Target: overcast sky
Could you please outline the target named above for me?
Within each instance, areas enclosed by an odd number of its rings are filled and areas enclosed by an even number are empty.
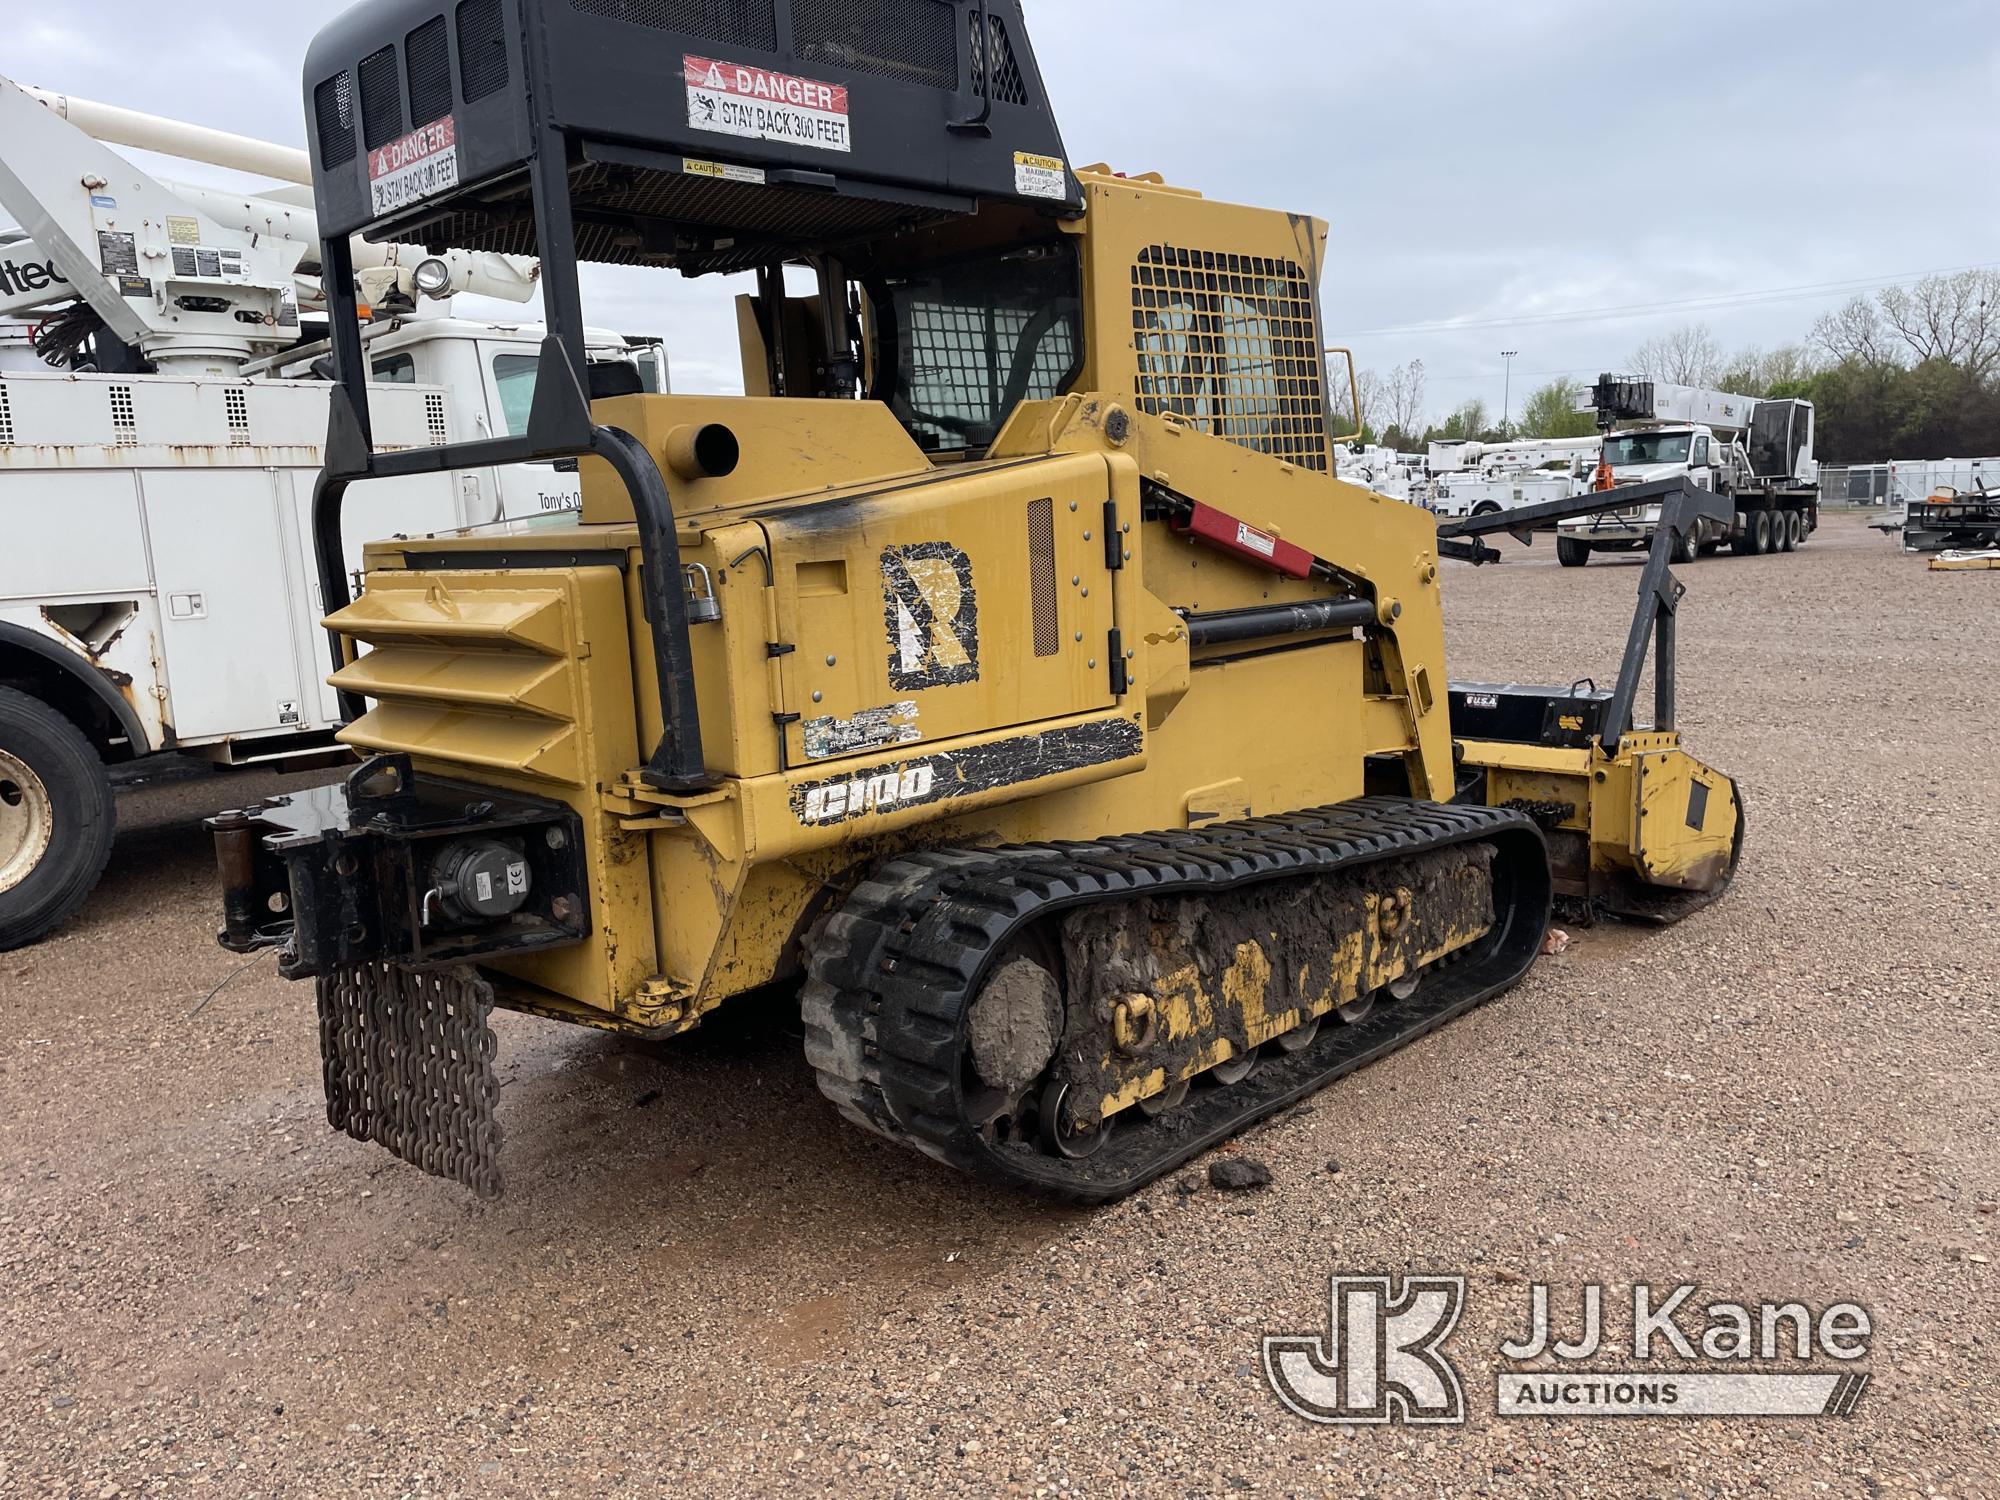
[[[1615,369],[1642,340],[1691,318],[1709,322],[1726,347],[1801,340],[1816,315],[1854,292],[1935,270],[2000,263],[2000,9],[1988,0],[1682,0],[1669,6],[1606,5],[1600,0],[1399,0],[1382,6],[1299,0],[1025,0],[1071,159],[1147,171],[1215,196],[1317,214],[1333,224],[1324,302],[1329,341],[1352,343],[1364,368],[1424,359],[1436,415],[1475,395],[1500,409],[1504,349],[1515,349],[1513,400],[1552,374]],[[172,8],[130,0],[68,0],[61,7],[15,7],[2,66],[19,81],[292,144],[304,144],[299,79],[305,44],[334,4]],[[721,287],[660,272],[594,271],[585,286],[592,323],[666,335],[679,390],[739,389],[733,322]],[[229,174],[175,167],[186,181],[236,182]]]

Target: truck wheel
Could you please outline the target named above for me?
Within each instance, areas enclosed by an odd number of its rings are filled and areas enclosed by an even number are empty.
[[[1740,510],[1735,513],[1735,522],[1729,544],[1733,554],[1739,556],[1753,555],[1755,548],[1752,516]]]
[[[1757,555],[1767,555],[1774,550],[1770,511],[1759,510],[1752,514],[1752,552]]]
[[[1558,537],[1556,545],[1558,563],[1564,567],[1582,567],[1587,565],[1591,550],[1591,545],[1565,537]]]
[[[1677,537],[1673,543],[1672,560],[1678,564],[1693,564],[1700,554],[1700,544],[1695,534],[1691,532]]]
[[[1796,551],[1803,543],[1805,535],[1805,518],[1802,512],[1794,511],[1788,513],[1788,551]]]
[[[91,744],[67,718],[40,701],[12,689],[0,688],[0,952],[39,941],[73,914],[99,880],[109,854],[115,825],[115,807],[104,764]]]
[[[1777,549],[1788,553],[1796,550],[1799,522],[1795,512],[1779,512],[1774,518],[1779,533]]]

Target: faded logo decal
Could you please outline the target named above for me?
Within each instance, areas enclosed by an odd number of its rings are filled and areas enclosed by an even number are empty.
[[[949,543],[940,541],[886,548],[882,556],[890,682],[896,690],[909,691],[974,682],[979,679],[977,604],[969,555]]]
[[[795,787],[790,794],[794,815],[806,826],[825,826],[910,807],[944,802],[1137,756],[1144,748],[1140,727],[1129,719],[1112,719],[1062,728],[876,768]]]

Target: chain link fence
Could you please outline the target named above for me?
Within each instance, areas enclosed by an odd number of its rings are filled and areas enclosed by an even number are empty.
[[[1820,475],[1822,504],[1835,506],[1871,506],[1899,508],[1945,490],[1976,494],[1983,489],[2000,491],[2000,458],[1902,462],[1844,466],[1821,466]]]

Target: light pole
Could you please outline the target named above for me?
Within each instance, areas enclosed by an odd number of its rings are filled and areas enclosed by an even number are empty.
[[[1519,350],[1502,350],[1501,355],[1506,364],[1506,372],[1503,401],[1503,421],[1500,427],[1504,438],[1511,438],[1511,365]]]

